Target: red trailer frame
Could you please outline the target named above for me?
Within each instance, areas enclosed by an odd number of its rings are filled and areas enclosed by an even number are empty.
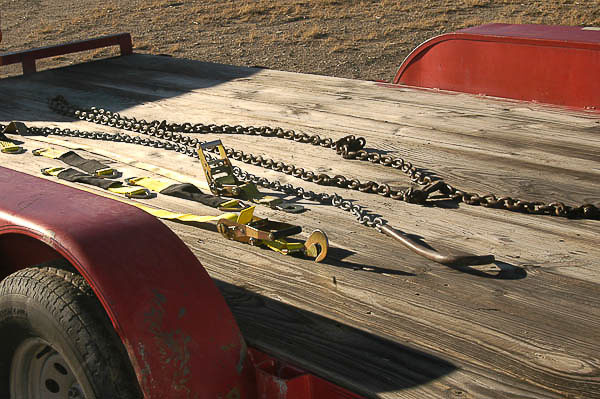
[[[180,239],[167,227],[155,218],[132,206],[8,169],[0,168],[0,279],[22,268],[56,259],[66,259],[86,279],[100,301],[126,348],[145,398],[178,397],[182,391],[202,393],[203,397],[280,399],[311,398],[359,398],[359,396],[254,349],[249,350],[225,301],[204,268]],[[570,27],[550,27],[492,24],[436,37],[422,44],[407,57],[398,71],[394,83],[398,84],[536,101],[589,109],[600,109],[600,81],[597,77],[600,67],[600,32]],[[57,46],[0,55],[0,65],[18,62],[23,64],[24,73],[35,72],[35,59],[116,44],[120,45],[122,54],[131,53],[131,39],[127,33]]]
[[[359,396],[255,349],[249,352],[235,320],[224,299],[208,274],[186,245],[166,226],[156,218],[131,205],[5,168],[0,166],[0,280],[20,269],[64,257],[84,277],[100,301],[126,349],[145,399],[179,397],[183,391],[203,394],[207,398],[259,398],[263,399],[360,398]]]
[[[425,42],[412,51],[399,68],[393,82],[397,84],[477,94],[594,110],[600,110],[600,29],[564,26],[488,24],[438,36]]]

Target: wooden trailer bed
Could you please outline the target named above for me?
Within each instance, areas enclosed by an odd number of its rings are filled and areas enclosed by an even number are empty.
[[[165,222],[186,242],[212,276],[231,308],[249,344],[291,361],[369,398],[600,398],[600,221],[531,215],[445,202],[428,208],[370,194],[323,186],[233,161],[247,171],[298,185],[317,192],[336,192],[387,218],[390,224],[440,250],[460,250],[497,256],[495,264],[468,268],[452,268],[423,259],[383,234],[355,222],[348,212],[302,200],[310,210],[297,216],[257,206],[257,215],[300,224],[305,238],[315,228],[326,230],[332,248],[324,264],[226,240],[212,228]],[[48,109],[47,99],[60,94],[76,104],[103,107],[127,116],[181,122],[278,126],[337,139],[349,134],[366,137],[367,146],[406,159],[466,191],[489,192],[523,199],[600,205],[600,115],[524,103],[388,86],[378,83],[206,63],[156,56],[133,55],[0,80],[0,121],[20,120],[31,126],[54,126],[91,131],[117,130],[59,116]],[[330,150],[275,138],[205,135],[204,140],[220,138],[226,145],[332,175],[340,174],[407,187],[409,179],[399,171],[364,162],[344,160]],[[71,139],[70,143],[78,143],[203,179],[199,162],[184,155],[130,144]],[[27,153],[16,155],[0,154],[0,165],[42,177],[41,167],[64,166],[60,161],[32,156],[31,149],[58,145],[65,138],[22,137]],[[168,209],[203,214],[217,214],[210,208],[161,195],[145,202]],[[77,151],[82,155],[105,160],[128,176],[149,175],[145,171],[91,152]],[[200,315],[204,304],[198,303],[193,311]]]

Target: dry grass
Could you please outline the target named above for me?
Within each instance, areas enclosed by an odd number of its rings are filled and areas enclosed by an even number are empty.
[[[600,26],[600,0],[584,1],[563,0],[528,2],[521,0],[421,0],[236,0],[131,0],[127,2],[116,0],[70,2],[66,0],[0,0],[4,40],[0,45],[3,51],[39,46],[121,31],[131,31],[137,52],[172,54],[176,56],[241,65],[258,65],[287,70],[368,79],[390,79],[403,58],[419,43],[433,36],[463,28],[492,22],[529,23]],[[91,53],[82,57],[99,57],[99,53]]]

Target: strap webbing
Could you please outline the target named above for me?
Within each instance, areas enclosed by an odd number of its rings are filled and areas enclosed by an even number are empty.
[[[147,206],[139,203],[117,198],[79,186],[78,189],[106,197],[132,205],[160,219],[202,223],[211,222],[226,219],[242,223],[248,223],[253,219],[254,205],[246,209],[239,214],[234,213],[226,213],[216,216],[210,216],[179,213]],[[185,175],[154,165],[138,161],[124,156],[120,156],[107,151],[76,143],[45,137],[36,137],[36,140],[59,145],[69,148],[83,150],[105,156],[123,163],[168,177],[178,181],[190,181],[207,189],[209,188],[206,183]],[[274,251],[285,254],[289,254],[303,251],[305,245],[300,242],[289,242],[283,239],[278,239],[273,241],[261,241],[264,245]],[[154,186],[145,188],[160,192],[169,186],[174,180],[156,179],[150,184]],[[221,204],[221,208],[238,205],[235,199]],[[264,196],[267,201],[280,199],[276,197]],[[62,168],[49,168],[46,172],[56,169],[62,170]],[[140,181],[135,181],[136,184],[142,185]],[[256,193],[252,192],[251,196],[255,197]],[[198,190],[198,186],[192,185]]]
[[[95,148],[82,144],[70,142],[53,138],[43,137],[36,137],[35,140],[65,147],[77,150],[82,150],[112,159],[119,162],[127,164],[134,167],[161,175],[171,179],[174,183],[187,182],[197,187],[203,188],[207,191],[209,191],[208,185],[203,181],[154,165],[142,162],[134,159],[119,155],[100,149]],[[230,208],[234,209],[239,207],[239,201],[235,199],[231,199],[222,203],[219,208],[226,211]],[[46,152],[49,154],[62,154],[66,153],[48,148],[40,150],[40,154],[45,156],[42,152]],[[154,191],[157,191],[150,187],[146,187]],[[47,156],[50,158],[56,158],[53,156]],[[143,185],[140,182],[135,184]],[[157,188],[162,186],[156,186]]]
[[[80,156],[73,151],[68,151],[60,156],[58,159],[62,161],[71,166],[73,166],[89,173],[95,174],[99,176],[106,175],[110,175],[114,174],[114,170],[108,166],[96,160],[92,160],[86,159]]]
[[[10,141],[5,137],[3,137],[0,133],[0,152],[4,153],[15,154],[23,152],[23,148],[17,145]]]
[[[159,192],[160,193],[185,199],[201,203],[214,208],[221,207],[222,205],[231,201],[225,200],[217,196],[203,193],[195,186],[189,183],[182,183],[173,185]]]
[[[116,171],[108,166],[96,160],[90,160],[82,157],[73,151],[62,151],[49,148],[44,148],[40,149],[33,150],[34,155],[42,156],[53,159],[57,159],[69,165],[77,168],[94,175],[101,176],[114,175]]]
[[[111,192],[124,195],[129,198],[147,198],[150,194],[145,188],[137,186],[124,186],[121,182],[102,178],[91,175],[72,168],[65,169],[63,168],[47,168],[42,170],[43,174],[55,176],[63,180],[87,184],[102,188]]]
[[[95,194],[134,206],[160,219],[173,220],[177,220],[183,222],[194,222],[203,223],[215,221],[222,219],[237,220],[238,215],[234,213],[225,213],[215,216],[209,216],[190,214],[186,214],[174,212],[163,209],[156,208],[144,205],[140,203],[124,199],[125,198],[118,198],[111,195],[98,192],[82,186],[76,186],[77,189]],[[46,169],[45,172],[51,172],[52,170],[57,168]]]
[[[236,200],[226,200],[211,194],[205,194],[197,187],[190,183],[182,183],[172,180],[163,178],[141,177],[127,179],[127,181],[137,185],[142,186],[162,194],[176,197],[201,203],[214,208],[222,207],[229,208],[234,207],[239,202]]]
[[[158,209],[149,207],[136,203],[130,203],[133,205],[160,219],[175,220],[183,222],[193,222],[204,223],[213,221],[217,221],[221,219],[237,220],[237,214],[233,213],[224,213],[220,215],[214,216],[209,216],[190,214],[177,213],[162,209]]]
[[[10,139],[6,137],[4,133],[12,133],[14,129],[13,122],[6,127],[4,129],[0,134],[0,152],[12,154],[16,154],[24,152],[23,148],[17,145]]]
[[[278,240],[271,241],[263,240],[262,243],[269,248],[274,251],[282,253],[286,255],[291,254],[297,252],[301,252],[304,248],[304,242],[289,242],[284,239],[276,239]]]
[[[205,191],[211,191],[208,185],[205,181],[186,175],[152,164],[144,162],[125,156],[101,149],[78,143],[71,142],[54,138],[46,137],[35,137],[34,140],[54,145],[58,145],[75,150],[80,150],[106,157],[118,162],[126,164],[130,166],[160,175],[174,180],[178,182],[186,182],[191,183]]]
[[[127,183],[139,185],[147,188],[153,191],[159,192],[159,193],[173,185],[178,184],[179,183],[169,179],[160,178],[139,177],[130,178],[126,179]]]

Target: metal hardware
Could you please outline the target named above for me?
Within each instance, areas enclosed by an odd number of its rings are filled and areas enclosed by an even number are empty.
[[[42,168],[41,171],[42,174],[48,176],[54,176],[53,172],[57,172],[62,170],[65,168],[57,167],[45,167],[47,168]]]
[[[220,139],[210,142],[200,143],[197,152],[203,168],[207,182],[213,194],[231,197],[240,197],[247,187],[248,183],[243,184],[237,180],[232,171],[232,164],[228,158],[224,147]],[[210,149],[214,149],[219,153],[220,158],[207,158],[205,152]]]
[[[207,182],[212,193],[216,195],[239,198],[257,203],[266,205],[274,209],[290,213],[301,213],[306,209],[300,204],[290,204],[283,201],[279,198],[264,195],[259,192],[255,184],[251,182],[244,183],[239,181],[233,172],[234,168],[231,163],[228,157],[227,152],[220,139],[215,141],[200,143],[197,150],[200,161],[204,171]],[[208,151],[218,152],[219,158],[210,157]]]
[[[430,260],[449,266],[469,266],[489,264],[495,262],[495,257],[492,255],[485,255],[481,256],[472,254],[454,255],[450,254],[444,255],[413,240],[400,231],[388,225],[380,226],[380,231],[395,239],[414,252]]]
[[[412,182],[426,187],[415,196],[417,189],[393,192],[389,186],[371,182],[364,184],[357,180],[349,180],[342,176],[330,177],[278,162],[231,149],[224,151],[230,156],[238,160],[289,174],[319,184],[326,184],[378,194],[411,202],[425,201],[432,192],[438,191],[441,197],[459,201],[472,205],[478,205],[528,213],[590,219],[600,219],[600,210],[594,204],[584,204],[576,207],[557,202],[548,204],[518,200],[507,197],[498,198],[491,194],[486,196],[460,191],[442,180],[436,180],[415,168],[412,164],[401,158],[394,158],[363,150],[365,139],[348,136],[335,142],[331,139],[327,139],[277,128],[236,127],[185,123],[181,125],[169,124],[157,121],[150,122],[124,117],[106,110],[93,108],[81,109],[71,105],[60,95],[49,102],[50,108],[61,114],[101,124],[129,130],[167,140],[163,141],[124,134],[93,133],[47,128],[37,130],[46,134],[81,137],[101,140],[122,141],[171,150],[195,157],[200,140],[179,133],[240,133],[267,136],[274,136],[334,149],[344,158],[364,160],[398,169],[410,176]],[[277,181],[271,182],[267,179],[246,172],[237,167],[232,167],[231,172],[240,182],[249,182],[304,199],[317,201],[323,204],[329,204],[354,214],[359,223],[372,227],[393,237],[406,245],[406,236],[402,236],[394,229],[383,229],[387,223],[383,218],[370,214],[361,206],[346,200],[336,194],[317,193]],[[446,264],[473,259],[478,262],[493,262],[493,256],[453,258],[446,258],[442,255],[416,251],[432,260]]]
[[[282,222],[278,222],[267,219],[256,219],[246,224],[242,224],[231,220],[223,219],[218,222],[218,229],[221,234],[228,239],[248,243],[251,239],[256,240],[273,241],[293,235],[301,233],[302,227]]]
[[[185,123],[181,124],[169,124],[164,121],[148,121],[129,118],[103,109],[93,108],[82,108],[72,105],[61,95],[50,100],[49,107],[57,113],[95,123],[124,129],[166,140],[168,142],[119,134],[133,142],[181,152],[190,155],[190,151],[195,155],[196,151],[194,147],[201,142],[197,139],[183,134],[197,134],[210,133],[258,135],[268,137],[276,137],[333,149],[345,159],[353,159],[375,163],[402,171],[417,185],[426,186],[435,182],[440,182],[438,192],[441,199],[449,199],[468,204],[525,213],[588,219],[600,219],[600,209],[592,204],[585,204],[570,206],[560,202],[545,203],[515,199],[508,196],[498,197],[492,194],[481,195],[460,190],[442,180],[432,177],[401,157],[393,157],[364,149],[366,141],[362,137],[349,136],[336,140],[280,128],[246,126],[210,125]],[[422,203],[428,199],[415,189],[394,190],[387,184],[376,183],[372,181],[364,182],[338,175],[332,177],[325,174],[309,171],[281,162],[229,148],[226,152],[228,156],[236,160],[274,170],[318,184],[358,190],[412,203]],[[103,133],[85,133],[85,137],[101,139],[111,134]],[[236,175],[236,168],[231,169]]]
[[[125,197],[132,199],[149,199],[154,197],[154,196],[149,190],[145,189],[140,189],[139,191],[133,192],[129,192],[125,193]]]
[[[8,53],[0,55],[0,65],[6,65],[20,63],[22,64],[23,74],[30,74],[36,72],[36,60],[44,58],[51,57],[83,51],[116,45],[120,46],[121,55],[127,55],[132,54],[132,43],[130,33],[121,33],[119,34],[106,36],[56,45],[47,47],[36,48],[23,51]]]
[[[121,173],[116,170],[112,168],[107,168],[103,169],[97,170],[94,173],[95,176],[108,179],[113,179],[121,177]]]
[[[241,211],[249,208],[249,205],[239,202],[237,206],[233,206],[229,207],[221,206],[217,207],[218,210],[226,212],[239,212]]]
[[[270,182],[267,178],[257,176],[244,171],[238,167],[234,166],[232,170],[237,179],[243,182],[251,182],[266,188],[281,192],[287,195],[293,195],[299,198],[318,202],[324,205],[330,205],[351,213],[355,216],[358,222],[366,226],[374,228],[381,232],[387,221],[381,217],[371,214],[363,207],[350,201],[346,200],[337,194],[317,193],[311,191],[307,191],[301,187],[295,187],[290,184],[282,184],[278,181]],[[196,157],[196,149],[185,145],[179,145],[168,148],[161,141],[149,139],[142,143],[139,137],[129,135],[121,133],[117,134],[88,132],[75,131],[67,129],[62,130],[57,128],[53,129],[47,128],[38,128],[32,127],[31,129],[35,129],[47,135],[54,134],[53,135],[78,137],[99,140],[134,143],[144,145],[163,148],[183,153],[191,157]],[[218,228],[222,235],[229,234],[226,229],[227,225],[223,224]],[[256,243],[255,239],[251,240],[249,238],[248,243],[252,244]],[[440,183],[436,182],[430,189],[436,188]]]
[[[326,234],[322,231],[317,229],[311,234],[304,244],[304,250],[306,255],[310,257],[314,257],[316,262],[320,262],[326,258],[329,246],[328,238]]]
[[[305,211],[305,207],[301,205],[297,204],[294,204],[286,202],[282,202],[278,204],[271,207],[274,208],[274,209],[290,213],[301,213]]]
[[[285,238],[302,232],[302,227],[287,223],[258,218],[253,216],[252,209],[242,211],[236,220],[222,219],[217,222],[217,229],[225,238],[257,246],[262,245],[266,246],[275,251],[285,254],[302,253],[309,257],[314,257],[316,262],[322,261],[327,256],[328,242],[326,235],[322,232],[318,230],[312,233],[308,240],[304,243],[300,242],[288,242]]]
[[[20,154],[25,152],[24,148],[15,144],[10,141],[6,141],[0,140],[0,151],[1,153],[12,154]]]

